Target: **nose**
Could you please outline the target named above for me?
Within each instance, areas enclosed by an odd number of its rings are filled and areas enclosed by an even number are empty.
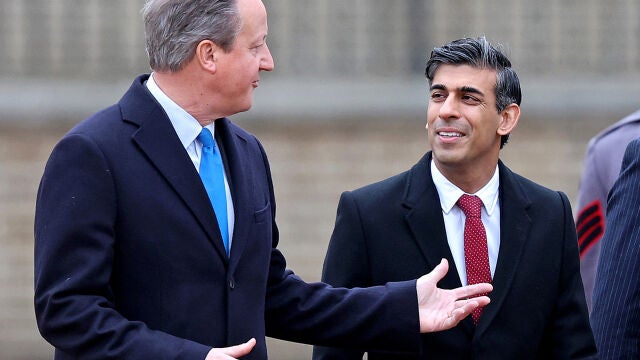
[[[439,109],[439,117],[442,119],[454,119],[460,117],[459,108],[459,104],[455,96],[454,97],[451,93],[447,98],[442,104]]]
[[[261,60],[260,65],[260,70],[263,71],[272,71],[274,68],[274,60],[269,49],[267,45],[265,43],[265,53]]]

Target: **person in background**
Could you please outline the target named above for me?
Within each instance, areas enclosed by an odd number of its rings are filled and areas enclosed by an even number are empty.
[[[640,139],[635,139],[627,145],[623,158],[619,176],[611,188],[607,205],[606,230],[600,242],[601,248],[595,281],[591,321],[596,341],[601,359],[640,359],[640,205]]]
[[[139,76],[117,104],[98,112],[71,129],[55,147],[47,163],[38,191],[35,216],[35,312],[41,335],[55,347],[55,359],[267,359],[265,336],[326,345],[396,349],[411,353],[420,351],[419,333],[449,329],[476,308],[488,304],[488,296],[472,297],[492,290],[487,283],[455,289],[437,289],[436,284],[448,271],[446,260],[430,273],[414,280],[357,290],[335,289],[321,283],[307,284],[287,269],[285,259],[277,248],[279,240],[275,218],[276,206],[268,159],[259,141],[227,118],[249,109],[262,71],[272,71],[274,62],[266,42],[268,29],[266,10],[261,0],[148,0],[143,9],[147,49],[152,73]]]
[[[626,147],[630,141],[640,136],[640,109],[613,124],[605,129],[589,141],[584,161],[584,166],[580,182],[577,203],[578,212],[576,220],[581,263],[581,273],[584,286],[588,309],[592,310],[592,298],[597,266],[601,250],[601,239],[605,231],[607,195],[620,172],[620,167]]]
[[[422,335],[423,346],[432,350],[423,356],[386,353],[369,348],[368,359],[491,359],[594,359],[597,353],[590,327],[580,274],[576,232],[569,200],[564,193],[545,188],[511,171],[500,159],[500,152],[520,119],[521,90],[519,80],[508,58],[483,37],[459,39],[434,49],[426,66],[428,85],[427,135],[431,149],[411,169],[385,180],[342,194],[338,207],[336,222],[324,263],[322,279],[335,286],[364,287],[409,279],[436,266],[443,256],[458,270],[450,273],[439,283],[444,289],[484,281],[494,285],[490,305],[475,310],[474,314],[449,331]],[[336,348],[314,347],[314,359],[362,359],[363,352]]]

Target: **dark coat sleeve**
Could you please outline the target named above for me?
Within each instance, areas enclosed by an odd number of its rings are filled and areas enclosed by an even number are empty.
[[[204,359],[210,347],[151,329],[144,322],[127,320],[116,308],[111,281],[115,248],[115,234],[114,229],[117,197],[110,165],[97,145],[89,138],[79,134],[66,136],[54,149],[46,166],[38,192],[35,219],[35,307],[38,325],[42,336],[56,346],[59,358],[146,359]]]
[[[286,268],[285,258],[276,248],[277,236],[274,242],[267,293],[266,316],[267,335],[287,340],[312,344],[342,347],[390,350],[415,354],[420,351],[419,323],[415,287],[415,280],[391,282],[384,285],[355,289],[335,288],[323,283],[308,284]]]

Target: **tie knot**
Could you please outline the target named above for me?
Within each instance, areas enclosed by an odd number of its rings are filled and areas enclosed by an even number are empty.
[[[472,195],[463,194],[459,199],[457,203],[459,207],[463,212],[467,218],[480,218],[481,214],[482,202],[478,196]]]
[[[213,137],[209,129],[207,128],[203,128],[201,132],[198,136],[197,139],[202,143],[204,147],[212,148],[214,143]]]

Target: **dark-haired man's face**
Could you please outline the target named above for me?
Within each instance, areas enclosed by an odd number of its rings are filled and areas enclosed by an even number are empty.
[[[429,140],[436,165],[446,175],[446,170],[464,169],[465,172],[490,168],[495,168],[498,160],[501,134],[500,127],[504,116],[496,111],[496,98],[495,94],[496,78],[496,71],[489,69],[481,69],[466,65],[452,65],[444,64],[439,67],[434,76],[430,90],[427,118]]]

